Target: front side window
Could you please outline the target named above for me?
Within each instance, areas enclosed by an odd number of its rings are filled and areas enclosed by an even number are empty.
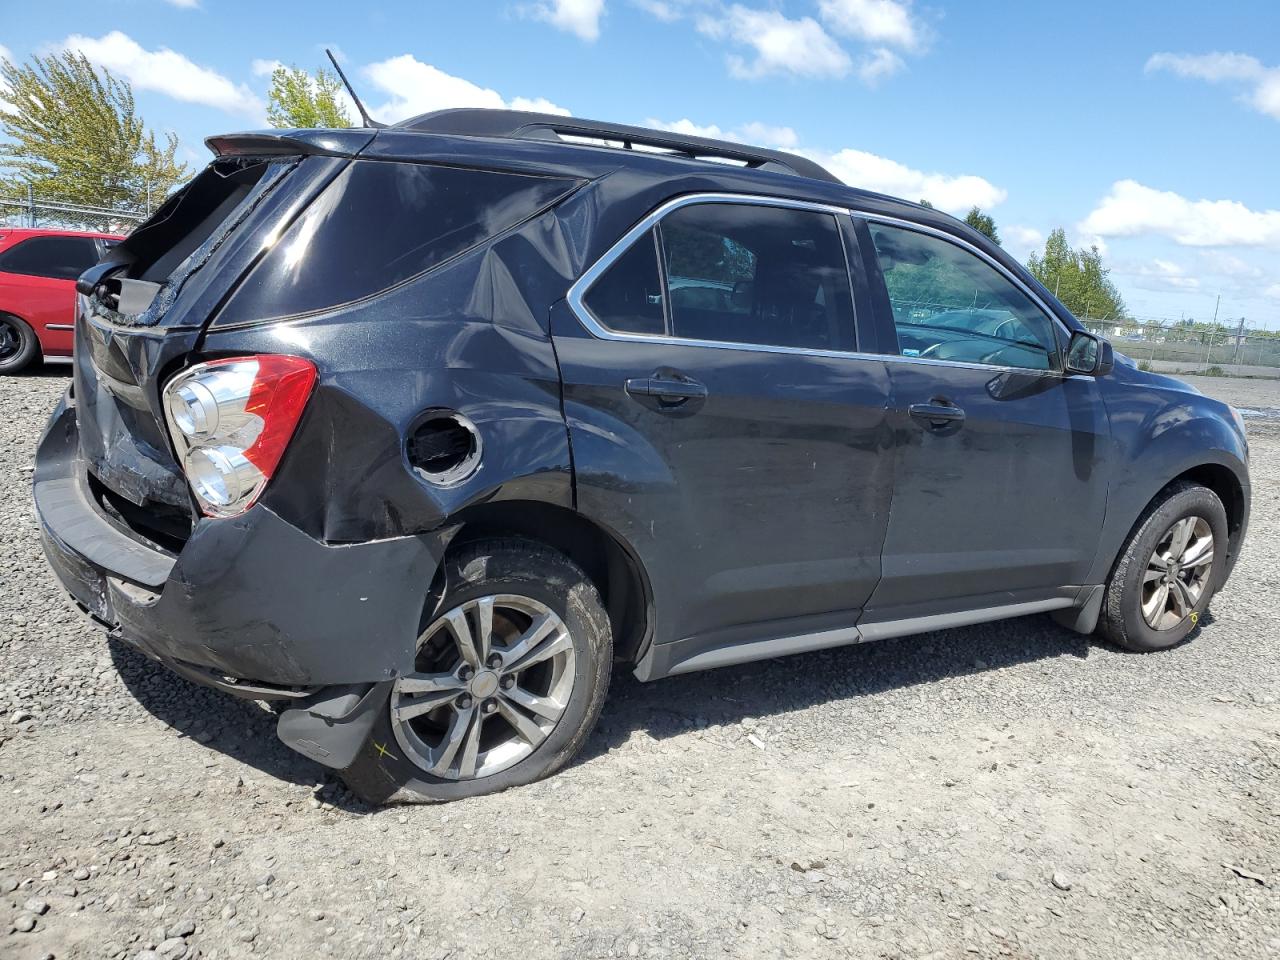
[[[908,229],[872,222],[869,226],[888,293],[902,356],[1044,370],[1059,369],[1058,347],[1052,319],[1006,276],[974,254],[947,240]]]
[[[585,305],[604,326],[620,332],[669,335],[680,339],[819,350],[855,350],[853,305],[843,246],[834,216],[819,212],[753,204],[703,203],[678,208],[634,242],[587,291]]]
[[[87,269],[97,263],[99,258],[95,241],[92,237],[38,236],[22,241],[0,254],[0,272],[63,280],[75,280]]]

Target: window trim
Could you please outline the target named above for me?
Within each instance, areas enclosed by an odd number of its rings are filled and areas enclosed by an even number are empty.
[[[645,334],[612,330],[591,312],[584,299],[590,289],[609,267],[641,237],[674,211],[694,204],[729,203],[740,205],[768,206],[827,214],[835,218],[850,289],[851,303],[857,304],[849,263],[849,252],[839,218],[849,216],[849,210],[844,207],[778,197],[716,193],[698,193],[677,197],[665,202],[633,226],[574,282],[566,296],[569,307],[586,329],[597,339],[630,342],[653,343],[783,354],[838,358],[880,358],[886,355],[731,341],[714,341],[680,337],[671,333]],[[659,264],[667,329],[671,330],[664,259],[660,255]],[[855,317],[854,334],[856,344],[858,335]]]
[[[730,203],[764,205],[826,213],[852,221],[856,219],[881,222],[936,236],[959,246],[976,255],[1024,292],[1053,322],[1057,334],[1069,341],[1072,331],[1033,289],[982,248],[962,238],[928,225],[859,208],[761,195],[708,192],[683,195],[664,202],[629,229],[580,275],[567,291],[566,302],[581,324],[596,339],[621,342],[658,343],[699,347],[821,357],[871,360],[1056,377],[1075,380],[1084,376],[1070,373],[1065,369],[1045,370],[932,358],[905,357],[899,353],[825,350],[735,342],[688,339],[668,334],[642,334],[611,330],[585,305],[584,297],[601,275],[647,231],[651,229],[669,213],[684,206],[700,203]],[[847,263],[851,254],[842,229],[841,240]],[[857,294],[851,272],[850,283],[856,311]],[[665,268],[659,256],[660,276],[665,287]],[[664,293],[664,314],[668,309]]]
[[[1054,336],[1059,368],[1047,370],[991,364],[923,358],[903,357],[901,353],[884,355],[907,361],[970,367],[982,369],[1012,370],[1036,374],[1067,375],[1063,354],[1064,337],[1068,343],[1072,332],[1056,313],[1032,289],[987,252],[971,242],[934,227],[891,216],[854,209],[849,211],[851,215],[868,222],[881,223],[935,237],[974,254],[1028,297],[1033,303],[1050,321]],[[875,257],[877,253],[873,249],[868,255]]]

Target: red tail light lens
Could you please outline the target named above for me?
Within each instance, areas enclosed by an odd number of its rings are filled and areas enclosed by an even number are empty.
[[[317,378],[314,364],[303,358],[284,355],[261,355],[252,357],[222,359],[199,364],[174,377],[164,388],[163,399],[170,433],[192,490],[205,515],[220,517],[234,516],[252,507],[271,478],[295,430]]]

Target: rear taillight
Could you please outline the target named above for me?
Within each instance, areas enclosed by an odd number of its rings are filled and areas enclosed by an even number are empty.
[[[291,438],[314,385],[317,370],[312,362],[298,357],[279,355],[262,355],[251,357],[221,359],[199,364],[172,378],[162,392],[168,427],[188,482],[204,514],[222,518],[237,515],[252,507],[271,478]]]

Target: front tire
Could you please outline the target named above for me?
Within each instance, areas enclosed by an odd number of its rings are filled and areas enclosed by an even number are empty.
[[[594,727],[607,692],[612,656],[611,626],[595,587],[573,560],[550,548],[528,540],[496,539],[467,544],[446,559],[443,593],[424,616],[413,674],[398,678],[369,740],[354,763],[341,774],[351,790],[369,803],[438,802],[491,793],[544,778],[563,767],[578,753]]]
[[[16,373],[28,366],[39,354],[39,344],[34,330],[22,319],[11,314],[0,313],[0,376]]]
[[[1196,627],[1224,576],[1229,540],[1226,511],[1217,495],[1206,487],[1189,483],[1172,487],[1143,513],[1126,543],[1107,586],[1099,627],[1101,633],[1117,645],[1140,653],[1167,649],[1183,641]]]

